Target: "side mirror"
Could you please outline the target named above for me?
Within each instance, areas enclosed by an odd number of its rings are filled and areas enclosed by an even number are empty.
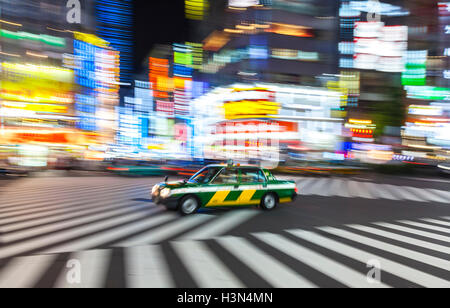
[[[165,183],[167,183],[169,179],[169,176],[166,176],[164,180]]]

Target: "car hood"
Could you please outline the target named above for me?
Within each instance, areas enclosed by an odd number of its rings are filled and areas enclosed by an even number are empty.
[[[157,184],[162,188],[168,188],[172,189],[183,188],[195,187],[198,186],[197,184],[187,183],[183,181],[178,181],[174,182],[164,182]]]

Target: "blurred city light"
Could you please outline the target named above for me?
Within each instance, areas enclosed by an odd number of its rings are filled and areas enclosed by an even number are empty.
[[[85,0],[80,8],[70,1],[14,1],[0,0],[0,162],[3,166],[41,170],[57,167],[60,162],[105,168],[121,159],[161,164],[189,162],[202,164],[207,160],[233,160],[259,164],[269,161],[275,167],[325,164],[329,165],[392,164],[416,163],[445,169],[450,159],[450,3],[437,1],[338,1],[230,0],[220,4],[205,0],[185,0],[184,15],[190,31],[186,41],[154,46],[139,71],[133,71],[133,32],[160,31],[165,29],[133,29],[133,0]]]

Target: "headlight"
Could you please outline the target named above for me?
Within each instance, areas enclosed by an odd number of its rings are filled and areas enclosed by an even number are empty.
[[[171,190],[169,188],[165,188],[161,191],[160,196],[163,198],[168,198],[171,194]]]
[[[152,194],[156,194],[156,193],[159,189],[159,185],[155,185],[152,189]]]

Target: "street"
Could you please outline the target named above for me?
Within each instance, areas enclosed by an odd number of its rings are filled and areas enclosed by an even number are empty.
[[[268,213],[255,208],[225,210],[204,210],[193,216],[183,217],[151,202],[149,193],[152,186],[163,178],[89,177],[35,177],[0,182],[0,287],[178,287],[182,288],[297,287],[450,287],[450,180],[443,178],[415,178],[387,176],[321,177],[300,177],[284,175],[279,177],[296,180],[300,195],[294,203],[282,205]],[[81,267],[81,280],[72,284],[68,277],[70,260],[76,260]],[[378,264],[381,270],[381,281],[375,282],[367,279],[372,264]]]

